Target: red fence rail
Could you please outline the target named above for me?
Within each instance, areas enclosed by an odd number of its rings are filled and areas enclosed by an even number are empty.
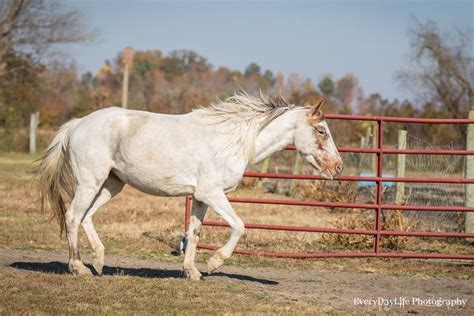
[[[245,227],[251,229],[280,230],[288,231],[307,232],[372,235],[374,239],[374,246],[372,252],[340,252],[318,253],[289,253],[258,251],[235,249],[234,253],[249,254],[276,257],[301,258],[346,257],[378,257],[455,259],[474,260],[474,254],[454,254],[403,252],[382,252],[380,248],[380,236],[440,237],[474,238],[474,233],[444,232],[424,232],[390,231],[381,229],[381,215],[383,210],[439,211],[456,212],[474,212],[474,207],[440,206],[423,206],[386,204],[382,204],[383,182],[449,183],[474,184],[474,179],[456,178],[415,178],[407,177],[401,178],[383,177],[383,154],[390,154],[457,155],[474,155],[474,150],[440,150],[406,149],[393,149],[383,148],[384,141],[383,132],[384,122],[391,122],[426,124],[474,124],[474,119],[428,119],[393,117],[350,115],[326,115],[326,119],[366,121],[377,121],[377,148],[338,147],[339,152],[364,153],[371,153],[376,154],[376,177],[354,176],[342,176],[337,179],[343,181],[366,181],[375,182],[376,195],[375,203],[357,203],[335,202],[307,201],[292,199],[266,199],[237,197],[229,198],[229,202],[240,203],[248,203],[286,205],[370,209],[375,211],[374,229],[360,229],[328,228],[318,227],[272,225],[247,223]],[[313,180],[324,180],[321,176],[307,175],[245,172],[244,177]],[[191,197],[186,197],[185,230],[187,231],[191,214]],[[203,221],[204,226],[229,226],[223,221]],[[220,247],[199,242],[198,248],[214,250]],[[287,150],[295,150],[294,146],[289,146]]]

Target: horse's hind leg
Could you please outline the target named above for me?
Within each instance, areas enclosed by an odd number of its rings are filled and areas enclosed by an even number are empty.
[[[69,245],[69,269],[71,273],[82,275],[92,275],[91,271],[83,264],[80,258],[78,242],[78,229],[87,211],[95,200],[100,187],[92,185],[78,184],[75,195],[65,215],[67,237]]]
[[[110,165],[106,158],[102,157],[98,157],[94,160],[84,160],[84,155],[75,155],[71,151],[71,163],[77,182],[75,195],[65,215],[66,229],[69,246],[69,269],[72,274],[85,274],[92,275],[91,271],[84,265],[80,258],[78,240],[78,234],[79,226],[84,219],[88,211],[94,204],[100,195],[99,193],[102,186],[109,176],[110,170]]]
[[[85,232],[93,251],[93,266],[97,273],[101,276],[104,264],[104,246],[99,237],[93,225],[92,217],[99,208],[107,203],[110,199],[121,191],[124,185],[125,184],[112,173],[110,174],[100,190],[97,198],[85,216],[82,222],[82,226]]]

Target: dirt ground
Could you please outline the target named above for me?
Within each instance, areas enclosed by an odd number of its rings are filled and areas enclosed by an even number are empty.
[[[204,273],[204,278],[200,283],[215,283],[234,284],[243,290],[242,295],[260,295],[275,304],[293,306],[288,312],[297,314],[299,305],[294,305],[295,302],[313,306],[315,310],[308,310],[307,306],[300,311],[313,313],[324,312],[361,313],[375,313],[388,311],[392,313],[436,314],[443,315],[447,314],[474,315],[474,281],[442,277],[434,278],[382,275],[378,273],[307,269],[282,269],[270,267],[253,268],[249,267],[224,266],[220,271],[210,276]],[[38,275],[67,275],[67,254],[54,252],[0,249],[0,271],[15,271],[28,278]],[[183,284],[190,282],[181,278],[181,266],[176,263],[138,259],[130,257],[108,255],[106,259],[106,266],[103,277],[93,277],[101,279],[127,276],[133,278],[146,278],[156,282],[165,279],[176,279]],[[9,290],[3,285],[4,293],[0,294],[1,312],[9,312]],[[445,306],[446,302],[434,301],[439,299],[458,300],[457,306]],[[463,263],[463,269],[474,269],[473,264]],[[201,271],[205,271],[204,265],[197,266]],[[241,305],[241,312],[246,312],[246,307]],[[427,306],[434,304],[443,304],[443,306]],[[465,305],[459,300],[466,300]],[[73,280],[77,277],[67,276]],[[389,306],[391,298],[393,305]]]

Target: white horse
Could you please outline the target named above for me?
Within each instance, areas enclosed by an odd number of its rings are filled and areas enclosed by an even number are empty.
[[[92,218],[96,211],[122,190],[125,182],[145,193],[160,196],[193,196],[192,213],[186,237],[186,247],[183,269],[186,277],[197,281],[202,277],[194,263],[199,234],[208,206],[230,225],[232,231],[230,238],[224,246],[216,251],[206,264],[210,274],[223,264],[224,260],[230,257],[239,239],[244,233],[244,223],[234,211],[226,196],[237,187],[248,164],[258,162],[291,144],[326,178],[335,178],[342,173],[342,161],[321,111],[322,101],[314,106],[301,106],[289,105],[282,97],[250,96],[243,91],[227,99],[182,115],[167,115],[117,108],[102,109],[79,119],[74,119],[63,125],[40,160],[39,172],[42,206],[48,202],[61,227],[66,232],[69,245],[69,270],[75,274],[92,274],[80,259],[78,243],[78,229],[81,224],[93,249],[93,266],[98,274],[102,273],[104,262],[104,247],[92,223]]]

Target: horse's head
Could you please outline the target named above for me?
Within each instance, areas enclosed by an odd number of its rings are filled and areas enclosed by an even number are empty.
[[[317,105],[311,106],[305,119],[300,121],[296,129],[295,140],[294,142],[297,150],[304,155],[306,159],[312,166],[318,170],[324,178],[332,179],[336,178],[342,173],[343,167],[342,160],[332,138],[331,134],[321,109],[324,102],[322,99]]]

